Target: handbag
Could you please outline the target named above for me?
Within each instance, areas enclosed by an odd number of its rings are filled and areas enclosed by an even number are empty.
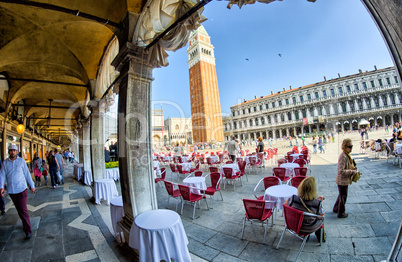
[[[62,181],[62,177],[60,171],[57,171],[56,174],[59,181]]]

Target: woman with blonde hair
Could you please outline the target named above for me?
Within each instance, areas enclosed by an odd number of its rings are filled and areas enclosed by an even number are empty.
[[[324,196],[317,197],[317,190],[316,181],[314,177],[311,176],[304,179],[300,184],[298,188],[298,195],[293,195],[290,199],[289,206],[302,211],[307,212],[318,215],[325,214],[322,205],[322,201],[324,200]],[[318,242],[320,239],[321,227],[323,223],[323,220],[316,217],[308,216],[304,216],[303,222],[300,233],[302,234],[305,233],[315,232]],[[325,243],[325,234],[323,240]]]
[[[355,161],[352,158],[350,154],[353,148],[352,140],[348,138],[343,140],[341,148],[342,148],[342,152],[339,156],[338,163],[338,169],[336,178],[336,182],[338,186],[339,195],[338,195],[337,199],[333,208],[333,212],[336,213],[338,218],[345,218],[349,216],[345,211],[345,206],[347,198],[348,189],[348,185],[351,184],[351,177],[359,172],[357,170]]]

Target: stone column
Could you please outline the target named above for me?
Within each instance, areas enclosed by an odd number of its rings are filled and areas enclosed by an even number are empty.
[[[346,101],[346,112],[350,112],[351,110],[350,106],[349,101]]]
[[[335,113],[334,109],[333,104],[330,104],[330,115],[334,115]]]
[[[83,155],[84,157],[83,148],[83,128],[81,127],[78,131],[78,145],[79,161],[81,163],[83,163]]]
[[[126,238],[129,237],[129,231],[134,220],[137,215],[150,210],[158,209],[153,174],[153,162],[151,134],[151,82],[153,81],[152,74],[153,67],[148,62],[148,56],[143,49],[136,46],[130,43],[126,43],[122,45],[119,53],[114,60],[112,64],[120,74],[117,81],[119,93],[118,113],[118,147],[120,179],[124,210],[125,215],[123,219],[119,224],[123,230]]]
[[[74,150],[75,155],[75,159],[77,162],[81,163],[80,158],[79,147],[80,149],[79,142],[79,131],[77,130],[76,129],[76,133],[74,137],[75,139],[75,152]]]
[[[379,102],[379,107],[383,107],[384,105],[383,101],[381,96],[380,95],[378,96]]]
[[[91,150],[90,146],[91,142],[90,137],[90,122],[88,121],[82,121],[82,126],[83,124],[82,131],[82,139],[83,153],[82,158],[84,165],[84,171],[88,172],[92,172],[91,154]]]
[[[291,117],[293,121],[296,120],[295,111],[292,111],[291,113]],[[300,114],[299,117],[300,119]]]
[[[308,125],[309,134],[310,133],[312,132],[311,125]]]
[[[262,117],[258,117],[258,125],[261,126],[262,125],[261,118]]]
[[[281,139],[282,139],[283,136],[282,129],[279,129],[280,140]]]
[[[355,99],[354,102],[355,111],[360,111],[360,110],[357,99]]]
[[[342,114],[343,112],[342,105],[339,101],[338,106],[338,114]]]
[[[366,98],[362,98],[363,110],[367,110],[368,108],[367,107],[367,103]]]
[[[389,106],[392,105],[392,100],[391,102],[390,94],[388,93],[386,94],[387,98],[386,97],[387,101],[387,105]]]
[[[314,117],[318,117],[318,111],[317,107],[314,107],[314,112],[313,110],[314,114]]]
[[[395,100],[395,104],[400,104],[401,102],[397,93],[396,91],[394,94]]]
[[[95,106],[91,108],[90,123],[90,137],[91,141],[90,145],[91,151],[92,176],[94,181],[97,179],[101,179],[105,178],[105,168],[104,145],[104,123],[103,118],[105,111],[104,107],[103,102],[98,102]]]
[[[370,99],[371,109],[372,109],[376,108],[376,104],[375,104],[373,96],[371,96]]]

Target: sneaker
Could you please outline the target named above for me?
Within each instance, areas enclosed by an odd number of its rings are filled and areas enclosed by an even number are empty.
[[[53,189],[57,188],[55,187],[57,186],[53,186]]]
[[[343,215],[337,215],[338,218],[344,218],[348,217],[348,214],[346,213],[341,214]]]
[[[29,233],[28,233],[25,238],[27,240],[31,239],[32,235]]]

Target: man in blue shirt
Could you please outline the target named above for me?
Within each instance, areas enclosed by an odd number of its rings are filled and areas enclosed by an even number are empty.
[[[27,181],[30,186],[31,193],[35,193],[35,186],[25,160],[18,156],[18,147],[15,145],[10,145],[8,150],[9,158],[5,160],[2,167],[0,171],[0,194],[4,197],[5,192],[4,187],[5,180],[7,183],[7,188],[9,195],[13,202],[15,206],[22,221],[24,231],[26,235],[26,239],[30,239],[32,234],[32,233],[27,205]]]

